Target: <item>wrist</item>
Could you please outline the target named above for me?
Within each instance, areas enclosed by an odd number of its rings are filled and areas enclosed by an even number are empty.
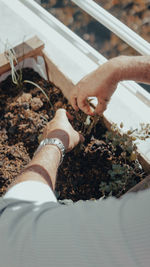
[[[128,56],[120,56],[110,59],[110,61],[111,67],[113,71],[112,72],[112,76],[114,83],[115,84],[116,84],[125,79],[126,65],[128,64],[126,64],[128,60]]]
[[[139,82],[141,81],[142,82],[144,74],[148,68],[148,67],[145,63],[145,61],[142,56],[120,56],[116,58],[116,64],[119,68],[120,65],[120,69],[118,72],[119,76],[119,80],[122,81],[127,80],[131,80]],[[150,65],[149,66],[150,68]],[[145,80],[146,82],[146,79]]]
[[[66,152],[68,150],[69,144],[69,135],[63,130],[54,130],[50,132],[44,137],[44,139],[46,138],[50,139],[48,138],[58,138],[63,144]]]
[[[18,177],[18,178],[15,183],[32,180],[37,181],[48,184],[52,189],[53,191],[55,188],[56,176],[60,161],[61,157],[61,154],[59,150],[56,146],[52,145],[46,145],[48,146],[43,146],[40,150],[33,158],[29,164],[25,167]]]
[[[43,139],[37,149],[34,154],[35,155],[42,149],[45,147],[52,146],[58,150],[60,154],[60,162],[59,166],[62,162],[65,154],[65,149],[64,145],[60,139],[56,138],[45,138],[47,139]]]

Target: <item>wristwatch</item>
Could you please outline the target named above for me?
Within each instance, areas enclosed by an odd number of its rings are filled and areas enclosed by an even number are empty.
[[[34,154],[34,156],[40,151],[43,146],[48,145],[56,145],[59,149],[61,153],[61,155],[60,164],[61,164],[65,155],[65,147],[60,139],[56,138],[45,138],[47,139],[43,139],[40,143],[40,144]]]

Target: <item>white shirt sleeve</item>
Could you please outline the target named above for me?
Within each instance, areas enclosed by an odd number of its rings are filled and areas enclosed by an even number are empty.
[[[26,182],[22,182],[15,185],[7,191],[8,192],[4,195],[4,199],[9,198],[11,198],[23,200],[36,202],[38,204],[42,204],[46,202],[57,202],[57,200],[51,188],[47,185],[43,183],[36,181],[24,181]]]

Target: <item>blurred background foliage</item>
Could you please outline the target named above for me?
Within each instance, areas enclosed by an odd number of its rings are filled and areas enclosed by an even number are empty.
[[[114,34],[101,24],[94,19],[89,15],[81,9],[70,0],[41,0],[41,5],[48,11],[74,32],[107,58],[108,59],[120,55],[138,55],[138,52],[136,51]],[[94,0],[97,4],[104,8],[117,18],[124,23],[147,41],[150,42],[150,0]],[[145,85],[145,87],[150,93],[150,86]]]
[[[119,38],[90,16],[69,0],[41,0],[41,5],[62,22],[86,41],[107,58],[113,57],[121,54],[134,55],[138,53],[131,48]],[[95,0],[95,2],[104,8],[140,35],[149,42],[150,40],[150,0]]]

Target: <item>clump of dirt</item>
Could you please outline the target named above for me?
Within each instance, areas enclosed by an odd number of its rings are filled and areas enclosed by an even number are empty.
[[[0,195],[4,194],[8,186],[31,159],[38,145],[44,127],[48,121],[52,119],[56,110],[61,107],[66,109],[74,118],[71,122],[74,128],[81,132],[86,132],[84,121],[86,116],[82,112],[76,113],[69,104],[62,94],[60,90],[51,83],[46,81],[31,69],[23,69],[23,80],[30,80],[40,85],[49,98],[52,105],[50,105],[43,93],[38,88],[30,84],[25,84],[22,92],[12,84],[11,77],[8,78],[0,84],[0,112],[1,116],[0,125],[0,137],[1,141],[0,148]],[[130,147],[130,151],[127,151],[124,145],[125,139],[121,139],[119,144],[119,134],[110,132],[108,133],[101,117],[89,134],[85,136],[85,142],[77,147],[71,152],[66,154],[63,162],[59,169],[56,187],[56,194],[59,199],[70,199],[74,201],[92,199],[98,199],[103,196],[113,195],[119,197],[132,187],[143,179],[146,175],[136,158],[131,160],[132,153],[136,147]]]

